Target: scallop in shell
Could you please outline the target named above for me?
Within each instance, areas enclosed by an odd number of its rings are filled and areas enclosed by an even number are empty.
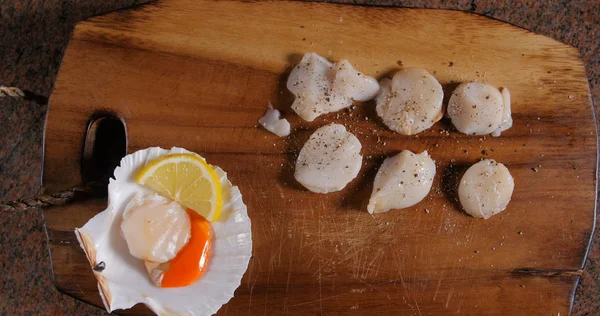
[[[147,273],[144,261],[132,256],[121,230],[122,216],[128,202],[138,194],[151,195],[151,190],[136,183],[134,179],[140,168],[153,159],[171,154],[191,153],[184,149],[175,147],[170,150],[155,147],[138,151],[123,158],[108,186],[108,207],[91,219],[82,227],[74,230],[92,268],[103,262],[104,269],[94,269],[93,273],[98,281],[98,289],[107,311],[129,308],[138,303],[146,304],[155,314],[204,315],[211,315],[217,312],[221,306],[229,301],[238,287],[247,268],[252,251],[251,223],[239,189],[230,183],[225,172],[218,167],[212,167],[220,180],[223,190],[223,206],[220,218],[211,224],[214,235],[213,246],[209,266],[201,278],[189,286],[178,288],[162,288],[154,285]]]

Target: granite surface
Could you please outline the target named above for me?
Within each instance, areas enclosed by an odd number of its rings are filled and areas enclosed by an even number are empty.
[[[61,60],[75,23],[90,16],[146,2],[141,0],[108,0],[104,1],[82,0],[63,1],[25,0],[0,0],[0,85],[16,86],[42,96],[50,97]],[[41,209],[21,213],[0,213],[0,315],[21,315],[25,314],[46,315],[66,314],[71,315],[100,315],[104,312],[60,293],[53,284]],[[479,13],[555,38],[578,48],[585,63],[596,112],[598,118],[600,99],[600,1],[569,1],[563,0],[541,1],[532,0],[502,1],[425,0],[421,1],[362,0],[342,1],[336,2],[461,10]],[[0,201],[32,196],[41,192],[42,140],[47,105],[10,98],[0,98]],[[597,231],[575,299],[573,315],[600,315],[600,239]]]

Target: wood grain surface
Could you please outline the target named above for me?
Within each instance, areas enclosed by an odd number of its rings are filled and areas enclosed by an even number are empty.
[[[44,184],[50,192],[81,183],[80,161],[87,121],[99,109],[118,113],[126,122],[130,152],[152,146],[180,146],[199,153],[228,172],[231,181],[240,187],[252,221],[254,248],[249,267],[234,298],[220,310],[219,315],[393,314],[398,315],[568,315],[594,226],[596,195],[596,127],[583,66],[576,48],[492,19],[456,11],[381,8],[317,3],[167,0],[150,5],[97,17],[78,24],[66,53],[50,103],[45,136]],[[417,136],[402,136],[387,130],[376,115],[373,101],[306,123],[289,109],[293,98],[285,88],[286,75],[308,50],[334,60],[348,58],[359,71],[380,78],[402,67],[424,67],[444,85],[447,96],[459,81],[481,81],[509,88],[512,94],[514,126],[497,138],[466,136],[455,131],[445,119]],[[365,162],[358,177],[341,192],[323,195],[308,192],[293,180],[293,166],[297,153],[312,131],[328,122],[341,122],[360,139]],[[72,232],[107,206],[104,199],[44,210],[56,285],[66,294],[102,307],[91,269]],[[372,216],[365,212],[375,173],[384,158],[405,149],[419,152],[427,149],[438,166],[434,186],[427,199],[413,207]],[[514,196],[506,211],[488,220],[474,219],[462,212],[456,196],[456,184],[465,168],[484,157],[506,164],[515,179]],[[292,136],[279,138],[256,126],[269,101],[282,110],[293,126]],[[123,314],[142,314],[150,312],[142,305]]]

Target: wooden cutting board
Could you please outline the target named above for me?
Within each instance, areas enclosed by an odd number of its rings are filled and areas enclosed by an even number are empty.
[[[234,298],[220,310],[219,315],[313,315],[318,314],[465,315],[568,315],[594,226],[597,153],[595,121],[583,65],[576,48],[502,22],[472,14],[452,11],[384,8],[297,2],[275,2],[164,0],[154,4],[97,17],[78,24],[64,58],[51,100],[45,136],[44,185],[52,192],[81,183],[80,166],[82,143],[88,119],[99,109],[118,113],[127,123],[129,153],[150,146],[180,146],[199,153],[228,172],[232,182],[240,187],[252,221],[254,248],[249,267]],[[401,67],[423,67],[443,83],[447,96],[458,81],[483,81],[512,91],[514,127],[497,138],[466,136],[454,131],[446,119],[415,137],[400,136],[386,129],[375,114],[373,101],[358,105],[352,110],[324,116],[309,124],[299,119],[289,108],[293,98],[285,87],[287,74],[305,52],[316,52],[335,61],[347,57],[361,72],[380,78]],[[342,122],[361,140],[364,165],[358,177],[341,192],[324,195],[309,193],[292,179],[296,153],[313,130],[329,122]],[[78,299],[102,307],[94,277],[72,231],[107,206],[104,199],[44,210],[55,280],[59,289]],[[427,198],[412,208],[371,216],[365,211],[375,173],[384,158],[405,149],[420,152],[427,149],[438,165],[434,187]],[[462,213],[456,198],[456,185],[464,169],[485,156],[507,164],[517,184],[508,210],[488,220],[475,219]],[[270,101],[285,113],[294,128],[289,138],[279,138],[257,127],[257,121]],[[139,306],[123,314],[148,314],[146,307]]]

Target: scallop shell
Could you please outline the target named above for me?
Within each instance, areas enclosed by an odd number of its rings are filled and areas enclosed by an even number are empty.
[[[75,233],[92,267],[101,262],[105,262],[105,270],[93,272],[98,282],[98,288],[107,311],[130,308],[138,303],[143,303],[157,314],[192,315],[211,315],[232,298],[247,268],[252,252],[251,222],[238,187],[232,185],[227,178],[227,174],[218,167],[214,167],[223,187],[223,196],[224,204],[220,219],[212,224],[215,237],[211,261],[204,275],[190,286],[178,288],[160,288],[153,285],[148,277],[143,261],[131,256],[120,230],[121,217],[127,202],[138,192],[152,192],[148,189],[134,182],[135,175],[146,163],[156,158],[169,154],[192,153],[184,149],[175,147],[170,150],[153,147],[125,156],[114,172],[115,179],[111,179],[108,188],[108,208],[91,219],[81,228],[76,228]]]

